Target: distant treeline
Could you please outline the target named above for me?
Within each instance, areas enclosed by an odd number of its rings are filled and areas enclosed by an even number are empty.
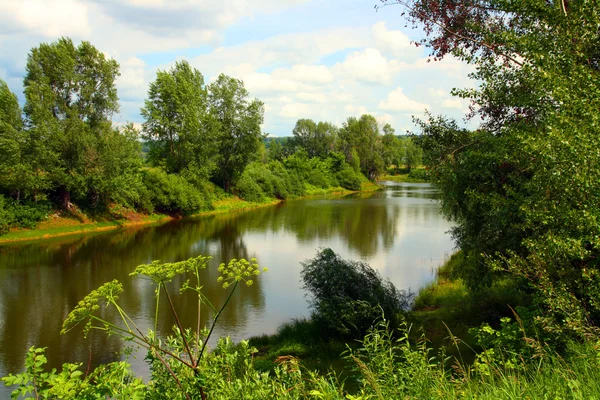
[[[213,83],[207,84],[202,74],[185,61],[177,62],[170,70],[159,71],[150,86],[141,114],[145,118],[140,132],[133,124],[119,125],[112,123],[112,116],[120,110],[115,80],[119,75],[119,65],[88,42],[83,42],[77,46],[67,37],[52,43],[43,43],[31,50],[28,56],[24,81],[25,102],[23,109],[4,81],[0,81],[0,232],[5,232],[12,226],[33,227],[53,209],[72,210],[74,206],[91,212],[111,210],[116,206],[148,213],[153,212],[188,214],[211,208],[212,202],[227,193],[233,193],[251,201],[302,195],[312,188],[340,187],[357,190],[365,176],[374,180],[388,165],[419,165],[422,152],[409,138],[399,139],[389,124],[381,128],[375,118],[369,115],[348,118],[341,128],[329,123],[300,119],[288,139],[270,138],[260,129],[264,119],[264,106],[261,101],[251,98],[242,81],[222,74]]]

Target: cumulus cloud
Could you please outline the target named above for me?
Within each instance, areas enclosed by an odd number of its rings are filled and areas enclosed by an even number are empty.
[[[59,0],[55,1],[35,0],[3,0],[0,5],[0,33],[7,33],[16,34],[20,33],[31,34],[38,34],[47,37],[66,35],[82,36],[90,33],[90,23],[88,17],[88,5],[80,0]]]
[[[407,97],[404,93],[402,87],[398,87],[388,95],[387,99],[379,103],[379,108],[385,110],[405,112],[421,112],[430,107],[426,104],[418,102]]]
[[[322,24],[315,30],[309,20],[293,25],[281,23],[281,30],[257,26],[252,41],[240,36],[230,41],[229,28],[240,22],[248,28],[255,17],[264,20],[264,14],[273,13],[278,20],[295,21],[294,7],[307,3],[316,8],[318,4],[309,0],[234,0],[218,3],[200,0],[0,0],[0,77],[8,81],[11,88],[19,94],[28,50],[43,41],[50,42],[61,36],[70,36],[76,41],[87,40],[120,62],[122,75],[117,80],[122,112],[114,119],[141,121],[139,110],[146,96],[149,83],[154,80],[157,69],[168,69],[182,55],[201,48],[201,55],[189,58],[190,63],[201,71],[209,83],[221,72],[242,80],[252,97],[257,97],[265,103],[265,130],[281,135],[289,135],[297,118],[311,118],[341,124],[347,117],[368,113],[374,115],[381,123],[388,122],[397,127],[411,122],[406,113],[420,112],[432,105],[433,111],[457,114],[465,109],[465,104],[449,96],[450,84],[463,87],[470,67],[449,57],[440,63],[427,63],[422,50],[412,45],[406,33],[385,22],[355,23],[341,19],[330,18],[331,24]],[[419,93],[419,99],[408,98],[405,93]]]
[[[385,84],[390,82],[393,74],[396,69],[396,63],[388,61],[377,49],[371,48],[367,48],[350,54],[343,63],[338,64],[334,66],[334,71],[344,75],[348,78],[357,80],[368,83],[374,83]]]

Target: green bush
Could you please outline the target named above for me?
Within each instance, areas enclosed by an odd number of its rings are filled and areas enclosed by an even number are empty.
[[[408,178],[415,180],[425,181],[429,181],[430,179],[430,174],[429,170],[423,169],[418,169],[412,168],[408,174]]]
[[[19,202],[10,198],[0,195],[0,234],[7,233],[11,227],[15,227],[31,229],[35,228],[39,222],[47,218],[51,210],[50,204],[46,202],[33,202],[31,201]]]
[[[160,169],[148,169],[143,171],[143,181],[148,191],[151,202],[155,209],[161,212],[172,214],[179,214],[188,215],[210,207],[209,203],[202,193],[185,179],[177,175],[167,173]]]
[[[244,173],[236,184],[236,188],[240,197],[247,201],[260,203],[259,202],[264,202],[265,198],[264,193],[261,187],[252,178],[249,174]]]
[[[355,338],[362,338],[373,325],[374,321],[382,317],[382,313],[394,326],[397,321],[397,314],[408,308],[411,295],[399,290],[388,280],[383,280],[381,276],[366,263],[344,260],[330,249],[326,248],[318,252],[316,257],[303,263],[301,274],[305,289],[312,294],[312,302],[313,316],[332,333]]]
[[[359,174],[353,168],[347,167],[340,171],[337,175],[337,179],[340,186],[346,189],[350,190],[354,190],[356,191],[361,189],[361,179]]]

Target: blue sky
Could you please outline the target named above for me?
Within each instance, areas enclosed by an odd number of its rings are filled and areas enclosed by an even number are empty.
[[[87,40],[120,63],[121,75],[117,81],[122,111],[112,119],[116,122],[143,122],[139,110],[157,70],[168,69],[177,60],[186,59],[204,75],[207,82],[224,73],[243,80],[250,94],[266,103],[263,130],[273,136],[288,136],[299,117],[341,124],[347,117],[370,113],[382,123],[390,123],[399,134],[413,128],[412,116],[423,116],[426,109],[435,114],[444,114],[462,120],[468,108],[468,102],[450,96],[451,88],[473,87],[474,83],[467,77],[471,67],[451,58],[438,62],[427,62],[427,50],[413,46],[409,41],[419,39],[423,33],[405,26],[401,6],[391,6],[375,11],[378,0],[332,0],[326,1],[296,0],[232,0],[225,2],[201,0],[3,0],[0,4],[0,76],[22,100],[22,81],[28,50],[42,42],[51,42],[62,36],[71,37],[74,41]]]

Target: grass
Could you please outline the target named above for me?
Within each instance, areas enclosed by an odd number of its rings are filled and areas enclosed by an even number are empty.
[[[258,370],[270,371],[280,362],[291,356],[302,361],[302,365],[308,369],[325,373],[332,369],[339,373],[343,372],[345,363],[340,356],[347,348],[345,341],[329,338],[312,320],[302,319],[295,319],[280,326],[276,334],[253,337],[249,341],[251,345],[256,347],[259,351],[255,356],[255,364]]]

